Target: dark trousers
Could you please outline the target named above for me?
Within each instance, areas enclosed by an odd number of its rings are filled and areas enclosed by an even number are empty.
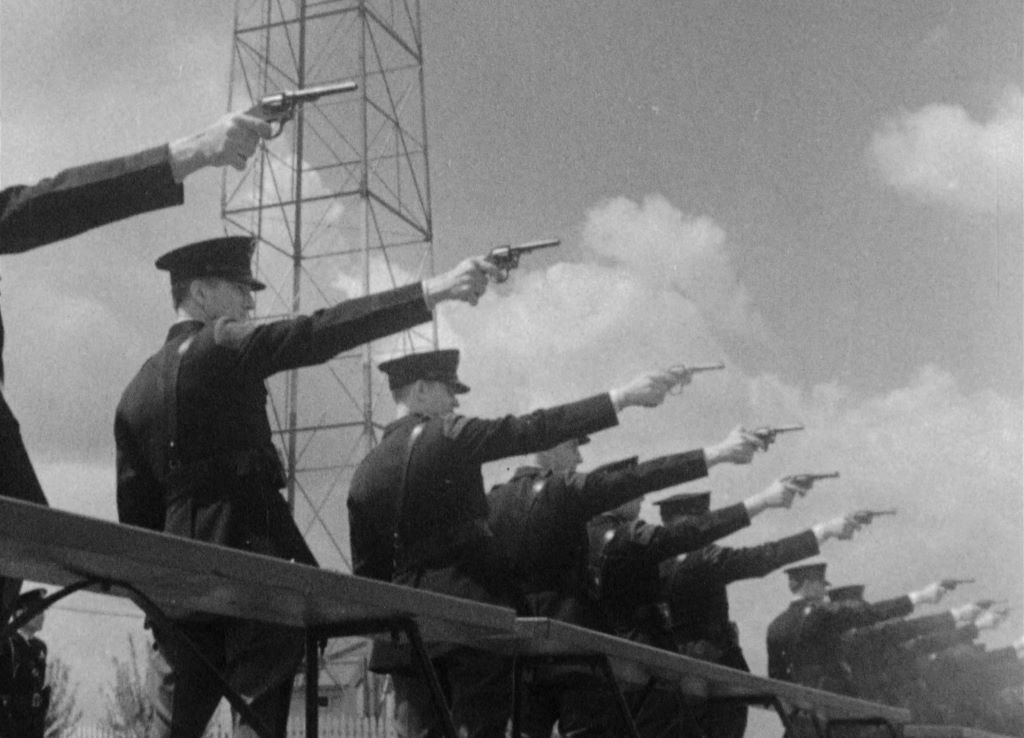
[[[695,702],[690,709],[702,731],[710,738],[742,738],[746,730],[748,711],[747,705],[738,702],[732,703]],[[679,649],[685,655],[750,673],[750,670],[739,644],[733,640],[696,640],[685,643]]]
[[[285,737],[293,680],[304,651],[304,638],[300,630],[235,619],[220,619],[211,622],[179,623],[181,632],[195,644],[203,655],[245,700],[256,715],[278,738]],[[200,738],[222,697],[217,685],[194,655],[157,630],[150,658],[148,686],[154,710],[148,738]],[[248,726],[240,723],[235,730],[236,738],[258,735]]]
[[[475,649],[459,648],[433,661],[452,715],[453,721],[460,738],[504,738],[511,711],[511,664],[509,660]],[[395,721],[396,733],[399,738],[436,738],[443,735],[436,710],[431,701],[427,684],[418,676],[404,671],[392,674],[395,696]]]
[[[681,736],[702,736],[701,730],[695,719],[693,708],[687,701],[680,689],[667,683],[659,683],[652,689],[627,692],[626,697],[635,721],[639,733],[642,738],[677,738]]]
[[[33,468],[21,436],[19,424],[1,392],[0,393],[0,496],[12,498],[46,505],[47,501]],[[6,623],[10,608],[20,592],[21,580],[0,577],[0,625]]]
[[[523,710],[521,718],[522,735],[526,738],[549,738],[557,724],[559,735],[569,738],[613,738],[624,734],[615,701],[603,675],[595,673],[543,667],[536,670],[530,679],[524,683]]]

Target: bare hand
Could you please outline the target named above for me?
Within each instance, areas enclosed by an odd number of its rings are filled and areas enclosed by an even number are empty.
[[[839,516],[823,523],[816,524],[812,529],[819,541],[822,542],[830,538],[835,538],[839,540],[849,540],[853,538],[853,534],[862,527],[855,519],[850,516]]]
[[[936,582],[926,586],[922,589],[911,593],[911,599],[916,603],[927,603],[934,604],[940,602],[947,590],[943,588],[941,582]]]
[[[671,394],[682,394],[683,388],[692,382],[693,375],[684,365],[670,367],[667,371],[675,378],[675,384],[670,391]]]
[[[770,485],[764,490],[747,499],[744,503],[750,518],[768,508],[790,508],[795,497],[806,493],[806,489],[793,483],[787,478],[781,478]]]
[[[473,257],[464,260],[451,270],[440,275],[424,280],[423,284],[425,299],[431,309],[439,303],[448,300],[455,300],[465,302],[475,306],[486,290],[489,278],[497,277],[499,269],[482,257]]]
[[[969,606],[975,608],[978,612],[974,613],[973,617],[967,620],[967,622],[973,621],[974,626],[980,630],[993,629],[999,626],[1009,616],[1009,611],[1005,610],[996,610],[991,608],[983,610],[974,603],[970,603]]]
[[[176,182],[180,182],[190,173],[207,166],[229,166],[243,171],[249,158],[255,151],[261,139],[268,138],[274,133],[271,124],[247,113],[235,112],[224,116],[211,126],[197,133],[169,144],[172,173]]]
[[[639,375],[626,385],[612,390],[610,394],[617,408],[621,409],[631,406],[656,407],[662,403],[670,390],[678,381],[676,375],[669,371],[654,371]]]
[[[757,450],[768,448],[760,437],[753,433],[745,430],[742,426],[736,426],[726,437],[722,442],[705,449],[705,459],[708,467],[718,463],[749,464]]]

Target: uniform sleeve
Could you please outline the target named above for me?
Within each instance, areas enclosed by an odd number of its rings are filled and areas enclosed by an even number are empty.
[[[214,340],[217,345],[235,352],[235,370],[248,376],[264,378],[285,370],[320,364],[342,352],[419,325],[430,320],[433,316],[426,304],[421,283],[416,283],[373,295],[348,300],[306,316],[261,325],[222,319],[214,325]]]
[[[444,436],[452,443],[461,463],[470,466],[508,457],[546,450],[564,441],[593,433],[617,425],[617,416],[608,393],[575,402],[533,412],[523,416],[510,416],[491,420],[451,415],[444,420]]]
[[[843,635],[844,644],[854,649],[875,648],[884,648],[901,644],[912,639],[934,632],[947,632],[955,629],[956,623],[951,614],[947,612],[911,619],[901,619],[885,621],[863,628],[856,628]]]
[[[704,515],[688,517],[671,525],[657,526],[647,550],[647,556],[654,564],[677,555],[698,549],[749,525],[750,519],[745,507],[741,502],[734,505],[710,512]]]
[[[32,186],[14,186],[0,191],[0,253],[18,253],[73,236],[99,226],[149,211],[184,203],[183,185],[174,182],[170,167],[168,147],[164,145],[129,156],[67,169]]]
[[[564,493],[568,496],[567,503],[574,510],[578,520],[582,522],[646,494],[707,476],[708,471],[702,449],[679,454],[664,456],[631,466],[609,471],[595,470],[589,473],[567,475]]]
[[[809,530],[793,536],[747,548],[733,548],[709,546],[698,554],[691,554],[677,567],[678,571],[671,579],[671,588],[683,590],[699,586],[703,587],[724,586],[736,581],[762,577],[788,564],[817,555],[820,551],[816,536]]]
[[[138,448],[125,423],[119,417],[115,420],[116,458],[116,477],[117,485],[116,496],[119,522],[162,532],[164,526],[165,505],[161,486],[153,476],[145,459]]]
[[[873,603],[871,603],[870,608],[875,620],[880,621],[907,616],[913,612],[914,606],[908,595],[904,595],[899,597],[889,599]]]
[[[858,603],[852,602],[826,603],[815,609],[813,617],[824,618],[830,627],[842,632],[853,628],[864,627],[893,618],[906,616],[914,609],[909,597],[905,596],[876,603]]]
[[[949,630],[938,630],[914,639],[902,646],[910,653],[916,655],[925,655],[942,651],[960,644],[971,643],[978,637],[979,631],[972,623],[966,626],[955,627]]]

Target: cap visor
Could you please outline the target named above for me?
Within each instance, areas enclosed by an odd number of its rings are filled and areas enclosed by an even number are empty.
[[[449,384],[449,386],[454,394],[465,394],[470,392],[470,388],[466,385],[460,382],[456,381]]]

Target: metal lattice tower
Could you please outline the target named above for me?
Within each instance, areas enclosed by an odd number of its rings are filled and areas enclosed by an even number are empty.
[[[352,80],[360,89],[304,105],[279,137],[267,143],[242,173],[227,169],[223,182],[222,213],[228,232],[251,233],[258,238],[257,272],[269,289],[257,295],[257,316],[268,319],[314,311],[340,301],[417,281],[433,270],[433,254],[419,0],[236,0],[229,110],[243,109],[267,94]],[[349,570],[345,497],[352,468],[375,443],[378,430],[388,421],[378,404],[390,415],[390,400],[374,366],[387,355],[436,346],[436,326],[429,326],[343,354],[323,365],[277,375],[268,381],[271,417],[288,476],[288,498],[300,528],[323,566]]]

